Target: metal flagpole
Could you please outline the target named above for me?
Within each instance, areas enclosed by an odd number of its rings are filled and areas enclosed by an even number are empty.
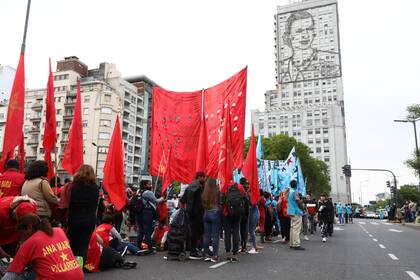
[[[58,160],[57,149],[58,148],[54,147],[55,163],[55,195],[57,195],[58,187]]]
[[[21,53],[23,53],[25,52],[26,44],[26,38],[28,25],[29,17],[30,10],[31,0],[28,0],[27,5],[27,9],[25,22],[23,38],[21,48]]]

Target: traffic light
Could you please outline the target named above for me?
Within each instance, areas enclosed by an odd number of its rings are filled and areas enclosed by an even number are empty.
[[[397,194],[397,187],[395,186],[391,186],[391,187],[390,191],[392,195],[396,196]]]
[[[390,181],[386,181],[387,188],[391,188],[391,187]],[[391,189],[391,190],[392,190],[393,189]]]
[[[347,177],[351,177],[351,165],[344,165],[342,168],[343,174]]]

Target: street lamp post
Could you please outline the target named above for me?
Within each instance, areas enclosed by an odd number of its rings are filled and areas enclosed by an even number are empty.
[[[416,152],[416,159],[418,163],[420,160],[420,152],[418,147],[417,134],[416,127],[416,123],[420,118],[413,120],[394,120],[394,122],[402,122],[406,123],[411,122],[413,124],[415,140]],[[418,173],[420,179],[420,171],[420,170],[418,170]],[[419,181],[419,188],[420,186],[420,180]]]
[[[361,181],[359,186],[360,188],[360,198],[359,196],[360,201],[360,205],[363,207],[362,192],[362,184],[369,181],[370,180],[363,180],[365,181]]]
[[[97,172],[98,166],[98,159],[99,151],[99,147],[96,143],[92,142],[92,145],[96,147],[96,159],[95,170],[95,174],[97,178],[98,176]]]

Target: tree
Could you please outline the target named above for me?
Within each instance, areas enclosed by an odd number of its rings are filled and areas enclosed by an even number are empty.
[[[420,191],[419,191],[417,186],[415,185],[404,185],[398,190],[397,191],[397,204],[398,206],[402,206],[405,202],[406,201],[412,200],[413,202],[420,203]]]
[[[307,178],[307,193],[317,197],[321,194],[329,194],[331,190],[330,180],[328,166],[322,161],[309,156],[311,151],[309,147],[293,138],[285,135],[276,135],[269,138],[263,138],[264,159],[269,160],[285,160],[289,154],[291,149],[295,146],[297,155],[300,158],[303,175]],[[250,137],[245,142],[244,149],[245,147],[245,155],[249,149],[250,141]]]
[[[415,174],[420,177],[420,159],[417,155],[417,151],[415,150],[412,158],[409,159],[405,161],[405,163],[409,168],[413,169]],[[420,118],[420,104],[414,104],[410,106],[408,106],[406,110],[408,114],[407,113],[406,119],[411,122],[415,121],[416,119]]]

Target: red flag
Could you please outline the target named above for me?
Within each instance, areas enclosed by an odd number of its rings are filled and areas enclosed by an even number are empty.
[[[20,172],[24,173],[25,163],[24,155],[25,157],[24,148],[24,137],[23,130],[21,136],[21,141],[19,147],[19,154],[20,168]]]
[[[76,106],[75,104],[74,114],[71,126],[69,132],[68,136],[68,140],[64,154],[62,164],[63,168],[71,174],[75,174],[80,167],[83,163],[83,131],[82,122],[81,103],[80,84],[80,80],[78,80],[77,91]]]
[[[103,182],[104,186],[107,191],[112,202],[117,210],[120,211],[126,205],[126,201],[124,167],[124,150],[120,125],[120,121],[118,115],[116,121],[110,144],[103,171],[104,175],[103,178]]]
[[[46,107],[46,120],[45,125],[43,142],[44,152],[44,158],[48,165],[49,170],[48,171],[48,179],[51,179],[54,175],[54,169],[52,163],[51,156],[51,152],[55,149],[56,145],[56,116],[54,94],[54,87],[53,76],[51,66],[51,60],[49,60],[49,74],[47,86]]]
[[[198,147],[197,153],[196,168],[196,173],[199,172],[205,172],[206,174],[206,169],[208,161],[208,151],[207,134],[206,123],[204,119],[202,119],[201,122],[200,127],[200,131]]]
[[[251,196],[250,198],[252,206],[256,204],[260,196],[260,192],[258,184],[258,171],[257,167],[256,148],[256,143],[254,133],[254,126],[252,125],[251,141],[247,156],[244,164],[242,170],[244,176],[248,181],[250,186],[250,190]]]
[[[173,180],[179,181],[185,183],[189,183],[193,181],[195,177],[195,163],[197,156],[197,152],[200,129],[200,122],[202,114],[202,102],[201,91],[191,92],[174,92],[155,87],[153,89],[153,101],[150,157],[150,174],[153,176],[161,176],[165,173],[159,173],[159,167],[162,167],[162,157],[172,146],[173,159],[171,165],[171,176]]]
[[[224,109],[223,128],[220,141],[220,145],[219,152],[220,150],[218,166],[219,164],[219,178],[221,179],[222,189],[222,193],[229,185],[233,179],[233,165],[232,140],[232,136],[230,114],[230,107],[229,102]]]
[[[230,103],[232,138],[232,151],[234,163],[233,168],[240,168],[243,161],[245,121],[246,103],[247,68],[247,66],[233,76],[221,83],[205,90],[204,95],[204,106],[206,109],[205,117],[208,139],[208,152],[209,154],[207,168],[207,175],[215,178],[218,173],[219,147],[218,142],[219,132],[221,128],[221,121],[224,107],[228,102]]]
[[[10,96],[8,107],[7,119],[5,127],[3,147],[2,157],[0,163],[0,171],[3,172],[5,167],[5,163],[14,156],[14,150],[21,142],[23,128],[24,118],[24,106],[25,84],[24,57],[24,53],[22,51],[20,58],[18,66],[16,72]]]
[[[172,164],[173,159],[172,154],[172,148],[171,149],[170,147],[169,154],[165,169],[165,172],[162,177],[162,196],[166,197],[166,195],[167,187],[171,184],[172,180],[171,166]]]

